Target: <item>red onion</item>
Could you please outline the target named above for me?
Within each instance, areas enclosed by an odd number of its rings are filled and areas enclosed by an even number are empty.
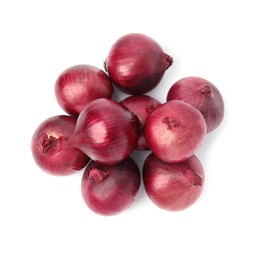
[[[89,160],[89,159],[83,152],[76,148],[72,148],[68,142],[69,137],[73,134],[75,127],[76,123],[76,119],[74,117],[61,115],[57,116],[51,117],[41,123],[35,131],[32,138],[31,147],[32,153],[36,163],[45,171],[53,175],[66,175],[71,174],[78,170],[80,170],[85,167]]]
[[[142,94],[148,92],[158,85],[166,70],[172,65],[173,59],[163,51],[159,44],[151,38],[145,35],[136,33],[134,33],[123,36],[115,42],[111,48],[105,63],[105,68],[114,84],[121,90],[129,94]]]
[[[137,143],[139,136],[139,125],[137,117],[127,109],[118,103],[112,100],[104,98],[100,98],[91,102],[83,109],[78,118],[75,131],[72,137],[72,141],[74,145],[88,155],[93,160],[99,163],[110,165],[116,164],[127,158],[134,149]]]
[[[89,65],[77,65],[69,68],[62,72],[56,81],[55,88],[55,92],[57,100],[60,106],[69,114],[77,117],[87,103],[98,98],[111,98],[113,91],[113,86],[107,74],[103,71],[93,66]]]
[[[135,96],[130,96],[121,101],[120,103],[128,109],[138,117],[140,124],[140,136],[137,144],[136,149],[141,150],[147,150],[149,149],[144,136],[144,124],[146,119],[152,110],[161,104],[159,101],[154,98],[150,96],[144,95],[133,95]]]
[[[199,197],[203,189],[204,183],[204,171],[201,163],[197,157],[193,155],[186,161],[179,163],[167,163],[162,161],[152,154],[150,154],[144,162],[143,171],[143,180],[146,192],[149,197],[154,204],[163,209],[171,211],[176,211],[185,209],[192,205]]]
[[[198,77],[187,77],[182,79],[181,79],[173,84],[170,89],[167,96],[168,101],[173,99],[180,100],[190,104],[196,108],[201,112],[205,119],[207,126],[207,133],[212,131],[219,126],[224,116],[224,104],[223,99],[218,89],[212,83],[205,79]]]
[[[133,203],[140,186],[140,172],[138,166],[130,157],[118,164],[113,166],[107,166],[91,161],[86,168],[83,176],[81,186],[83,199],[89,208],[98,214],[109,216],[117,214],[130,207]]]
[[[160,159],[167,162],[177,162],[185,160],[193,155],[204,139],[206,134],[206,123],[201,113],[192,106],[182,101],[172,100],[155,108],[147,118],[145,124],[145,137],[150,149]]]

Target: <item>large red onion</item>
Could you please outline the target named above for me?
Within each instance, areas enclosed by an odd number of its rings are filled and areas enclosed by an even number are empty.
[[[61,73],[56,81],[55,86],[55,92],[57,100],[60,106],[69,114],[74,116],[78,116],[81,111],[82,111],[83,107],[91,101],[100,98],[111,98],[113,91],[113,86],[110,79],[106,73],[102,70],[96,67],[89,65],[78,65],[70,67]]]
[[[91,161],[86,168],[82,180],[81,185],[82,195],[85,202],[90,209],[98,214],[109,216],[117,214],[130,207],[133,203],[140,186],[140,172],[136,163],[129,157],[117,165],[111,166],[107,166]]]
[[[105,63],[105,68],[114,84],[121,90],[129,94],[142,94],[148,92],[158,85],[165,72],[171,65],[173,61],[172,57],[163,52],[163,50],[157,42],[151,38],[145,35],[136,33],[131,33],[133,34],[124,35],[115,42],[111,48]]]
[[[75,131],[72,137],[72,141],[74,145],[88,155],[93,160],[99,163],[110,165],[117,164],[129,156],[136,146],[139,136],[139,123],[137,117],[127,109],[118,103],[110,99],[100,98],[91,102],[83,109],[78,118]]]
[[[146,119],[153,109],[160,105],[161,103],[156,99],[150,96],[146,95],[133,95],[135,96],[130,96],[122,100],[120,103],[127,108],[137,116],[139,120],[140,124],[140,135],[136,149],[141,150],[148,150],[149,148],[146,142],[144,135],[144,124],[146,120]]]
[[[68,140],[73,133],[76,125],[76,118],[69,116],[59,115],[61,116],[57,116],[51,117],[41,123],[35,131],[32,138],[31,147],[32,153],[36,163],[45,171],[53,175],[66,175],[71,174],[78,170],[80,170],[85,167],[89,160],[89,159],[83,152],[78,149],[72,147],[68,142]]]
[[[221,94],[214,84],[205,79],[198,77],[185,77],[174,83],[171,87],[169,91],[167,96],[167,100],[181,100],[190,104],[196,108],[201,112],[205,119],[207,126],[207,133],[212,131],[219,126],[223,119],[224,115],[224,103]]]
[[[202,143],[206,135],[206,123],[201,113],[194,107],[182,101],[172,100],[155,108],[147,118],[145,124],[144,132],[147,144],[153,153],[160,159],[167,162],[177,162],[185,160],[195,153],[197,149]]]
[[[163,209],[171,211],[176,211],[185,209],[192,205],[199,197],[203,189],[204,183],[204,171],[201,163],[197,157],[193,155],[186,161],[179,163],[167,163],[162,161],[152,154],[150,154],[144,162],[143,171],[143,180],[146,192],[149,197],[154,204]]]

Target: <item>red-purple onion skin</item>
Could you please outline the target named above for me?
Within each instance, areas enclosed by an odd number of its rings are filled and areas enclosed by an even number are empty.
[[[33,135],[31,145],[31,149],[33,157],[38,166],[44,170],[44,171],[53,175],[63,176],[71,174],[85,167],[88,163],[89,159],[83,152],[78,149],[72,147],[68,142],[68,140],[73,133],[75,128],[76,122],[76,118],[70,116],[60,115],[58,116],[50,117],[44,121],[38,126]]]
[[[77,117],[82,110],[89,102],[98,98],[111,98],[113,93],[113,86],[110,79],[106,73],[102,70],[94,66],[88,65],[83,64],[70,67],[61,73],[57,79],[55,85],[55,94],[58,102],[61,107],[69,114]]]
[[[173,100],[162,104],[153,110],[146,120],[144,131],[146,141],[151,151],[160,159],[166,162],[170,162],[171,163],[183,161],[192,156],[202,143],[206,135],[206,123],[201,113],[194,107],[182,101]]]
[[[139,189],[141,180],[140,171],[134,160],[129,157],[117,165],[111,166],[107,166],[91,161],[86,168],[82,177],[81,188],[83,198],[87,206],[95,213],[106,216],[116,215],[128,208],[132,205]]]
[[[139,124],[137,116],[136,116],[127,109],[118,103],[110,99],[101,98],[93,101],[88,104],[79,115],[74,133],[72,137],[72,143],[78,148],[88,155],[93,160],[101,164],[112,165],[117,164],[129,156],[136,146],[139,138]]]
[[[130,96],[119,102],[128,109],[138,117],[140,124],[140,135],[136,148],[138,150],[149,150],[149,148],[146,142],[144,135],[144,124],[146,120],[146,119],[153,109],[160,105],[161,103],[156,99],[150,96],[146,95],[133,95],[135,96]]]
[[[207,125],[207,131],[208,133],[212,131],[218,127],[221,123],[223,119],[224,115],[224,102],[221,94],[216,86],[207,80],[199,77],[186,77],[181,79],[173,84],[168,92],[167,97],[167,101],[172,100],[181,100],[192,105],[200,111],[204,117]]]
[[[163,52],[163,50],[157,42],[144,34],[132,33],[123,36],[116,41],[111,48],[105,63],[105,68],[114,84],[122,91],[132,95],[145,93],[151,90],[157,86],[161,80],[166,70],[172,65],[173,61],[172,57]]]
[[[162,161],[152,154],[150,154],[145,160],[143,168],[143,181],[147,195],[154,204],[160,208],[170,211],[178,211],[186,209],[196,202],[202,192],[204,184],[204,170],[202,165],[198,158],[194,155],[185,161],[180,163],[167,163]]]

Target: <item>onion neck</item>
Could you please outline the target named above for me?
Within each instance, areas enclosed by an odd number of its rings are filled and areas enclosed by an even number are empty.
[[[202,186],[202,182],[203,182],[202,178],[198,172],[194,171],[184,171],[183,173],[185,177],[192,185],[197,186]]]
[[[89,178],[93,179],[95,182],[99,182],[105,179],[109,174],[109,172],[104,171],[100,169],[93,167],[92,167],[89,172]]]
[[[203,182],[203,178],[202,177],[197,171],[191,170],[192,169],[186,170],[184,169],[175,165],[171,165],[180,171],[182,171],[185,178],[194,186],[202,186]]]
[[[173,63],[173,58],[167,54],[165,53],[163,53],[164,61],[164,67],[166,71]]]

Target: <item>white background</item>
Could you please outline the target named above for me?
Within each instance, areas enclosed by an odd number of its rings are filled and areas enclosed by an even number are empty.
[[[263,16],[261,1],[208,1],[203,0],[169,1],[93,1],[83,0],[61,1],[13,0],[0,2],[0,101],[1,115],[0,140],[1,154],[0,187],[0,259],[64,259],[181,259],[263,259],[262,245],[263,237],[263,197],[262,140],[263,82],[262,78],[263,42],[262,32]],[[84,63],[103,68],[103,62],[112,44],[121,36],[133,32],[145,33],[155,39],[169,55],[173,56],[174,64],[166,73],[158,88],[149,93],[164,103],[169,86],[184,76],[199,76],[208,79],[218,87],[224,98],[226,111],[224,121],[218,129],[209,134],[197,154],[205,169],[206,177],[205,188],[199,200],[192,207],[180,212],[167,212],[156,207],[146,196],[142,186],[135,202],[130,209],[116,216],[104,217],[92,213],[85,205],[80,192],[80,183],[82,172],[66,177],[54,177],[41,171],[32,159],[30,145],[32,134],[40,122],[51,116],[64,113],[55,100],[54,83],[59,73],[70,66]],[[140,167],[146,154],[142,153],[139,161]],[[117,98],[124,97],[118,93]]]

